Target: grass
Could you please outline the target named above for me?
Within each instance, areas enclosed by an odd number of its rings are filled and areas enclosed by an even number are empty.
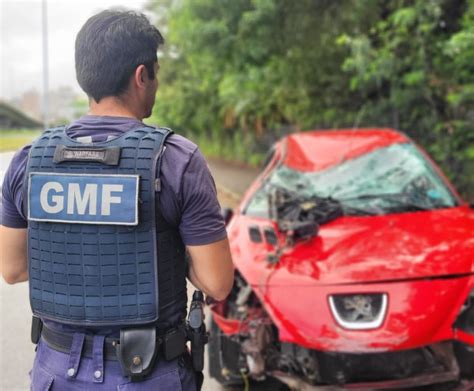
[[[13,151],[17,150],[27,144],[31,143],[41,132],[40,130],[20,129],[0,129],[0,152]]]

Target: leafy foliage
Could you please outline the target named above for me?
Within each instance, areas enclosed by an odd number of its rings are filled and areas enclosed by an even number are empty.
[[[302,129],[379,126],[388,126],[403,130],[430,151],[465,195],[474,196],[474,166],[474,0],[298,0],[154,0],[148,6],[167,35],[167,44],[161,58],[160,87],[154,120],[192,136],[210,154],[256,163],[271,143],[283,133]]]

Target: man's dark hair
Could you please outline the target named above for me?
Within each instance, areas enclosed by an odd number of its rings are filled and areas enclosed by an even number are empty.
[[[157,60],[157,51],[160,44],[165,42],[157,28],[153,26],[143,14],[129,11],[106,10],[90,18],[81,29],[77,36],[75,46],[75,59],[77,79],[82,89],[97,102],[108,96],[118,96],[126,90],[131,76],[139,65],[144,64],[150,78],[155,79],[154,64]]]

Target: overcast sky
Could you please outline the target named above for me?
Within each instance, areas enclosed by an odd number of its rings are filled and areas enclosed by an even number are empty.
[[[42,0],[0,0],[0,46],[1,72],[0,99],[11,99],[19,96],[26,91],[34,89],[42,93]],[[49,53],[49,85],[51,90],[61,86],[70,86],[77,91],[81,91],[75,78],[74,61],[74,43],[76,34],[88,18],[99,11],[112,7],[124,7],[130,9],[141,10],[147,1],[140,0],[46,0],[48,13]]]

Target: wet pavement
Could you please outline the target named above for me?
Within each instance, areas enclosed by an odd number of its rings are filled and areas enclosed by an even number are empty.
[[[208,164],[218,186],[220,186],[237,196],[243,195],[246,190],[259,173],[261,171],[257,168],[252,168],[238,164],[234,164],[215,159],[208,159]]]

